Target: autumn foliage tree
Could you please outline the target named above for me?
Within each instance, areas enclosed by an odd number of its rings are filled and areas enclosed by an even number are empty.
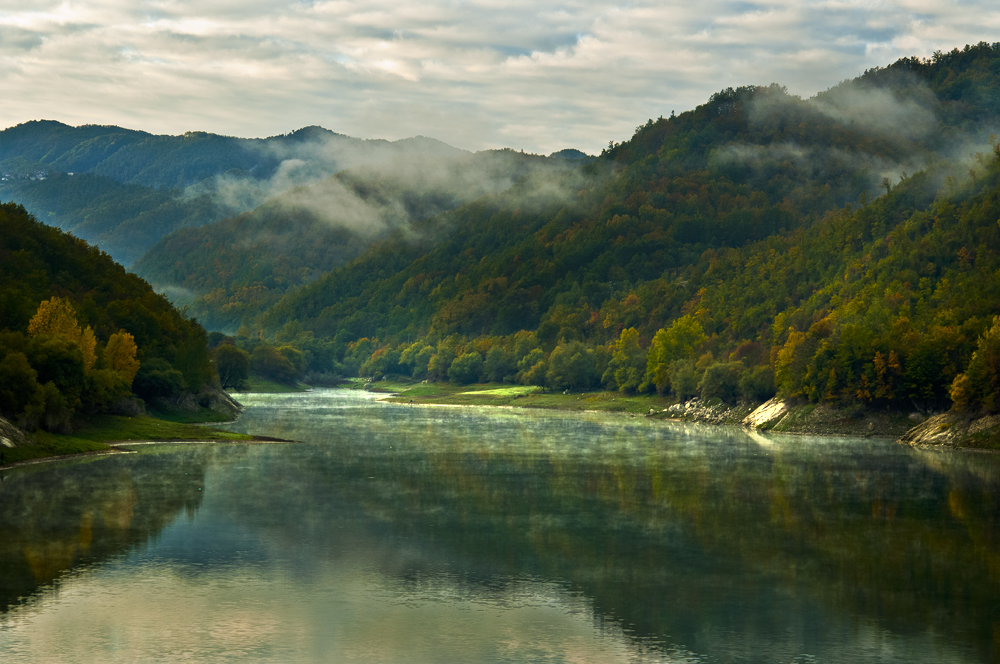
[[[91,327],[81,328],[77,321],[76,314],[71,304],[67,301],[58,297],[54,297],[41,303],[36,313],[29,322],[28,331],[32,336],[45,335],[63,337],[78,345],[82,352],[85,370],[89,371],[94,366],[96,359],[96,338]]]
[[[105,347],[103,355],[105,364],[107,368],[120,374],[130,387],[141,365],[136,358],[138,349],[133,336],[127,332],[122,331],[111,335]]]

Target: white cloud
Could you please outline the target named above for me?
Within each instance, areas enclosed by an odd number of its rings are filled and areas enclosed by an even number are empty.
[[[646,119],[694,107],[722,87],[777,82],[806,97],[869,68],[909,55],[928,56],[936,50],[997,39],[1000,11],[987,2],[908,0],[831,0],[824,2],[793,0],[610,3],[569,0],[564,2],[436,1],[399,4],[385,0],[282,1],[264,0],[37,0],[28,7],[19,0],[0,0],[0,83],[5,93],[0,126],[46,117],[70,123],[113,123],[167,134],[197,129],[242,136],[266,136],[316,123],[350,135],[394,139],[417,134],[430,135],[467,149],[509,146],[543,153],[570,146],[594,152],[611,140],[624,140]]]

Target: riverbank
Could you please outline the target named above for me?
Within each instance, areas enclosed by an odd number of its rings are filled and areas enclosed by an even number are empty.
[[[40,461],[89,455],[122,453],[121,445],[140,442],[164,443],[169,442],[251,442],[265,438],[215,429],[199,424],[180,422],[148,416],[119,416],[106,415],[93,418],[86,427],[69,434],[59,434],[43,431],[26,434],[22,432],[16,443],[9,436],[0,448],[3,462],[0,470]],[[5,423],[5,430],[10,423]]]
[[[773,400],[763,403],[726,404],[716,398],[706,403],[697,398],[683,402],[655,395],[624,395],[614,392],[595,392],[547,391],[540,387],[497,384],[454,385],[449,383],[407,383],[387,381],[372,383],[353,381],[344,387],[387,394],[385,401],[418,405],[494,406],[640,414],[652,419],[736,425],[756,430],[809,435],[839,435],[857,437],[889,437],[911,445],[1000,450],[1000,417],[969,419],[949,413],[926,418],[921,413],[868,408],[858,404],[840,408],[829,404]]]
[[[909,431],[902,437],[901,442],[920,447],[959,447],[969,449],[1000,451],[1000,415],[995,415],[976,418],[949,412],[934,416]]]
[[[660,411],[670,406],[674,401],[655,395],[624,395],[614,392],[589,392],[547,391],[536,386],[512,385],[492,383],[460,386],[447,383],[429,383],[411,384],[382,381],[359,386],[356,382],[348,386],[353,389],[361,389],[389,395],[384,399],[389,402],[434,405],[503,406],[509,407],[626,413],[647,415],[651,410]]]

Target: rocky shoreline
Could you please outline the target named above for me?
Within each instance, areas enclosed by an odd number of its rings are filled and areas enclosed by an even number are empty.
[[[984,450],[1000,450],[1000,415],[975,418],[966,417],[950,412],[925,417],[919,413],[907,413],[900,411],[867,409],[859,407],[844,409],[827,404],[797,403],[776,398],[759,405],[748,404],[730,405],[718,401],[705,403],[697,398],[671,406],[661,411],[652,411],[646,417],[657,419],[690,421],[714,424],[740,425],[753,430],[815,435],[840,435],[866,437],[894,437],[901,443],[924,447],[929,446],[979,449]]]
[[[947,412],[930,418],[907,432],[899,441],[915,446],[956,447],[984,450],[1000,450],[1000,415],[994,415],[977,418],[966,417],[951,412]]]

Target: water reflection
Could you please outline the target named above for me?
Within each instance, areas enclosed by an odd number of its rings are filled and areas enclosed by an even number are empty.
[[[1000,539],[996,525],[1000,466],[995,456],[914,451],[888,442],[751,435],[736,429],[650,423],[641,418],[476,409],[430,409],[374,403],[370,394],[323,391],[304,395],[256,395],[236,428],[305,441],[302,445],[175,447],[9,476],[3,487],[3,532],[19,532],[19,544],[3,545],[3,570],[19,568],[23,583],[9,585],[8,597],[47,582],[67,569],[83,570],[0,619],[0,652],[66,654],[118,652],[123,660],[154,651],[212,660],[229,652],[255,659],[319,659],[341,661],[808,661],[988,661],[996,658],[1000,628]],[[82,614],[89,632],[69,637]]]

